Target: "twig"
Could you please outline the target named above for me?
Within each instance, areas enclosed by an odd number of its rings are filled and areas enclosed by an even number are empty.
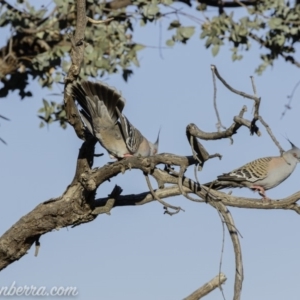
[[[235,256],[235,262],[236,266],[234,290],[234,295],[233,300],[238,300],[241,298],[241,294],[243,278],[243,270],[242,255],[241,248],[239,240],[238,233],[234,224],[234,221],[229,211],[225,205],[222,202],[210,201],[209,204],[216,208],[220,213],[222,216],[224,220],[231,238],[234,250]]]
[[[281,146],[278,141],[273,134],[270,127],[269,126],[263,119],[260,115],[259,117],[259,120],[263,125],[266,129],[271,138],[277,147],[278,147],[281,154],[286,151],[284,151],[284,150]]]
[[[111,21],[115,18],[111,18],[113,17],[103,20],[95,20],[89,17],[87,17],[87,19],[90,23],[94,24],[98,24],[96,25],[106,23]]]
[[[86,17],[86,0],[77,0],[77,7],[76,28],[74,36],[71,36],[70,38],[72,46],[71,55],[71,62],[72,62],[65,80],[64,99],[65,109],[68,121],[74,128],[77,135],[80,139],[85,139],[85,132],[83,123],[80,118],[79,113],[72,96],[71,89],[72,83],[78,78],[80,71],[84,55],[84,51],[85,47],[83,43],[87,20]]]
[[[190,196],[183,190],[182,182],[183,180],[183,176],[186,170],[186,166],[182,165],[181,167],[180,165],[180,171],[178,177],[178,186],[183,196],[192,201],[197,202],[203,202],[205,201],[201,199],[197,199]]]
[[[194,173],[195,179],[198,185],[200,186],[200,184],[198,176],[198,171],[201,171],[199,169],[200,165],[197,166],[196,164],[194,167]]]
[[[184,299],[185,300],[197,300],[202,298],[218,287],[222,287],[221,286],[227,279],[225,274],[221,273],[220,273],[208,282],[195,291]]]
[[[236,94],[240,95],[246,98],[254,100],[255,102],[259,102],[260,100],[260,99],[256,97],[241,91],[239,91],[230,86],[221,76],[218,71],[215,65],[211,65],[211,68],[212,70],[220,81],[232,92]]]
[[[2,115],[0,115],[0,118],[6,120],[6,121],[10,121],[11,120],[7,118]]]
[[[115,202],[121,194],[123,190],[120,186],[116,185],[115,185],[111,193],[111,194],[108,195],[108,198],[106,202],[104,203],[99,203],[98,201],[98,205],[94,208],[93,213],[93,214],[97,214],[96,215],[105,213],[109,215],[110,215],[110,211],[114,206]]]
[[[218,213],[221,221],[222,227],[222,243],[220,259],[219,268],[219,274],[221,274],[222,268],[223,256],[224,252],[225,240],[225,228],[224,224],[225,222],[223,217],[219,210],[218,209]],[[219,288],[220,289],[224,300],[225,300],[225,297],[223,289],[220,283]]]
[[[298,81],[296,85],[294,87],[292,91],[291,95],[287,96],[287,97],[289,100],[287,104],[285,104],[285,110],[282,112],[281,119],[283,118],[287,111],[288,110],[292,109],[291,108],[291,104],[294,94],[296,90],[300,84],[300,81]]]
[[[248,32],[249,37],[250,37],[260,44],[262,46],[268,49],[272,52],[271,46],[267,42],[260,38],[256,35],[251,32]],[[279,53],[279,55],[283,57],[286,61],[288,61],[298,67],[300,67],[300,62],[296,61],[294,57],[289,54],[290,55],[287,55],[283,53]],[[293,47],[287,47],[286,46],[285,51],[289,51],[290,53],[294,52],[294,51]]]
[[[212,70],[213,86],[214,90],[213,97],[213,103],[214,107],[218,122],[217,125],[217,130],[219,131],[222,129],[220,128],[226,129],[226,127],[222,125],[222,124],[218,110],[216,100],[217,96],[217,92],[216,81],[215,76],[216,76],[214,71],[212,67],[211,69]]]
[[[212,70],[220,81],[232,92],[234,93],[242,96],[249,99],[254,100],[254,120],[256,120],[251,123],[255,125],[255,122],[259,117],[259,114],[260,98],[256,96],[256,90],[253,77],[251,77],[253,89],[255,94],[254,96],[241,91],[239,91],[230,86],[221,76],[218,71],[215,65],[211,65],[211,68]],[[251,133],[255,132],[254,131],[252,127],[250,127]]]
[[[153,197],[159,202],[163,205],[164,205],[165,213],[171,215],[173,215],[179,213],[181,210],[184,211],[181,207],[179,207],[171,205],[164,201],[159,198],[153,189],[149,178],[148,174],[144,173],[145,178],[149,189]],[[175,211],[173,212],[171,212],[167,209],[169,208]]]
[[[259,99],[259,101],[255,101],[254,106],[254,118],[256,121],[259,117],[259,113],[260,99],[257,95],[257,92],[255,84],[254,77],[252,76],[250,76],[253,90],[254,94],[254,97],[255,95],[256,99]]]

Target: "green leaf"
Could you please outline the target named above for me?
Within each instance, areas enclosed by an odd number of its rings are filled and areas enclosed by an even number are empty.
[[[276,39],[276,41],[279,46],[283,46],[285,42],[285,36],[283,35],[278,35]]]
[[[41,31],[42,32],[38,32],[36,35],[39,39],[43,39],[45,32]]]
[[[175,44],[174,40],[170,39],[166,41],[166,45],[170,47],[171,47]]]
[[[161,3],[166,5],[170,5],[173,4],[173,0],[161,0]]]
[[[180,30],[180,33],[183,37],[187,39],[191,37],[194,33],[195,31],[195,27],[193,26],[189,26],[191,27],[182,27],[177,30],[181,29]]]
[[[142,18],[140,21],[140,26],[142,27],[146,25],[147,21],[146,19]]]
[[[271,29],[275,29],[279,26],[282,25],[282,21],[284,21],[280,18],[271,18],[268,23],[270,28]]]
[[[205,11],[207,7],[206,3],[202,3],[196,7],[196,10],[201,11]]]
[[[71,45],[62,45],[64,46],[60,46],[59,49],[63,52],[67,52],[71,50]]]
[[[219,45],[215,45],[213,46],[211,52],[212,50],[212,54],[214,57],[218,54],[220,47]]]
[[[54,0],[54,3],[59,7],[60,5],[61,7],[64,1],[65,0]]]
[[[136,67],[140,67],[140,65],[137,58],[135,57],[132,58],[132,62]]]
[[[148,16],[155,16],[159,11],[159,9],[158,5],[154,4],[151,4],[145,7],[145,11],[146,11]]]
[[[88,55],[89,54],[93,53],[94,49],[92,45],[90,44],[89,44],[85,47],[85,51]]]
[[[290,27],[290,31],[291,35],[297,35],[299,32],[299,27],[292,27],[291,29]]]
[[[142,50],[146,47],[144,45],[140,44],[134,44],[133,49],[133,50],[138,51]]]
[[[48,110],[49,105],[47,101],[48,100],[43,99],[43,103],[46,111],[47,108]]]

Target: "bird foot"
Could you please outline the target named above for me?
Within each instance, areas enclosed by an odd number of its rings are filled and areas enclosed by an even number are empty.
[[[134,155],[127,153],[123,155],[124,159],[126,157],[132,157]]]
[[[263,187],[254,185],[250,188],[254,190],[254,191],[258,191],[259,195],[261,195],[263,197],[262,200],[263,202],[268,203],[272,200],[266,196],[265,189]]]
[[[253,191],[258,191],[260,195],[264,197],[264,198],[267,197],[265,193],[265,191],[263,187],[257,185],[253,185],[252,187],[251,185],[251,189],[255,190]]]

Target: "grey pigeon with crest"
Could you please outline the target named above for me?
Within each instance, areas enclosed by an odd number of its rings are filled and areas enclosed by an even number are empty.
[[[260,158],[248,163],[243,166],[232,171],[219,176],[217,180],[204,185],[216,189],[221,189],[229,187],[236,187],[235,185],[230,186],[230,182],[238,184],[238,186],[243,186],[259,192],[260,195],[263,196],[263,200],[267,200],[269,199],[266,195],[265,191],[273,188],[277,186],[285,180],[292,174],[300,160],[300,149],[289,141],[292,147],[291,149],[285,152],[281,156],[273,157],[268,157]]]
[[[155,143],[152,143],[145,138],[138,129],[134,127],[123,113],[123,111],[125,104],[125,99],[113,88],[103,83],[98,82],[96,83],[88,81],[82,81],[80,82],[75,82],[72,86],[72,94],[81,107],[80,114],[85,125],[91,134],[95,136],[103,147],[107,150],[111,157],[119,159],[131,156],[140,156],[144,157],[154,155],[158,152],[159,134]]]

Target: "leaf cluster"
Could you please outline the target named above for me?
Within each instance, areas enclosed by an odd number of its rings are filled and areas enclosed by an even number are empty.
[[[296,1],[295,5],[283,0],[256,1],[244,3],[240,2],[245,13],[242,17],[237,17],[236,11],[225,6],[238,5],[236,1],[229,1],[216,8],[216,1],[205,1],[194,7],[189,0],[113,0],[109,2],[105,1],[101,3],[97,0],[88,0],[86,9],[87,17],[97,21],[109,19],[111,21],[99,24],[87,21],[84,44],[85,48],[84,61],[81,69],[80,78],[97,78],[117,73],[121,74],[126,82],[133,73],[132,66],[139,66],[138,51],[144,50],[145,46],[135,40],[134,31],[136,23],[142,26],[165,19],[170,20],[166,42],[167,46],[172,47],[178,44],[186,44],[196,31],[200,32],[200,39],[205,40],[205,47],[211,49],[213,56],[218,54],[222,46],[229,46],[232,54],[232,61],[241,60],[245,51],[249,51],[253,43],[259,45],[261,50],[259,55],[262,62],[255,71],[260,74],[280,57],[299,67],[295,54],[300,35],[300,7]],[[0,97],[6,97],[10,91],[17,90],[21,98],[33,96],[29,86],[30,79],[37,80],[42,87],[52,88],[54,84],[62,84],[66,73],[70,66],[69,53],[72,47],[70,36],[75,31],[76,9],[75,2],[70,0],[54,0],[51,5],[38,8],[30,4],[29,0],[18,0],[15,6],[1,0],[0,27],[11,27],[11,36],[0,52],[0,79],[2,83],[0,90]],[[43,124],[58,120],[65,124],[64,116],[59,113],[61,108],[55,105],[49,106],[54,108],[50,115],[43,116]],[[44,102],[43,113],[47,111]],[[213,14],[211,12],[214,5]]]

